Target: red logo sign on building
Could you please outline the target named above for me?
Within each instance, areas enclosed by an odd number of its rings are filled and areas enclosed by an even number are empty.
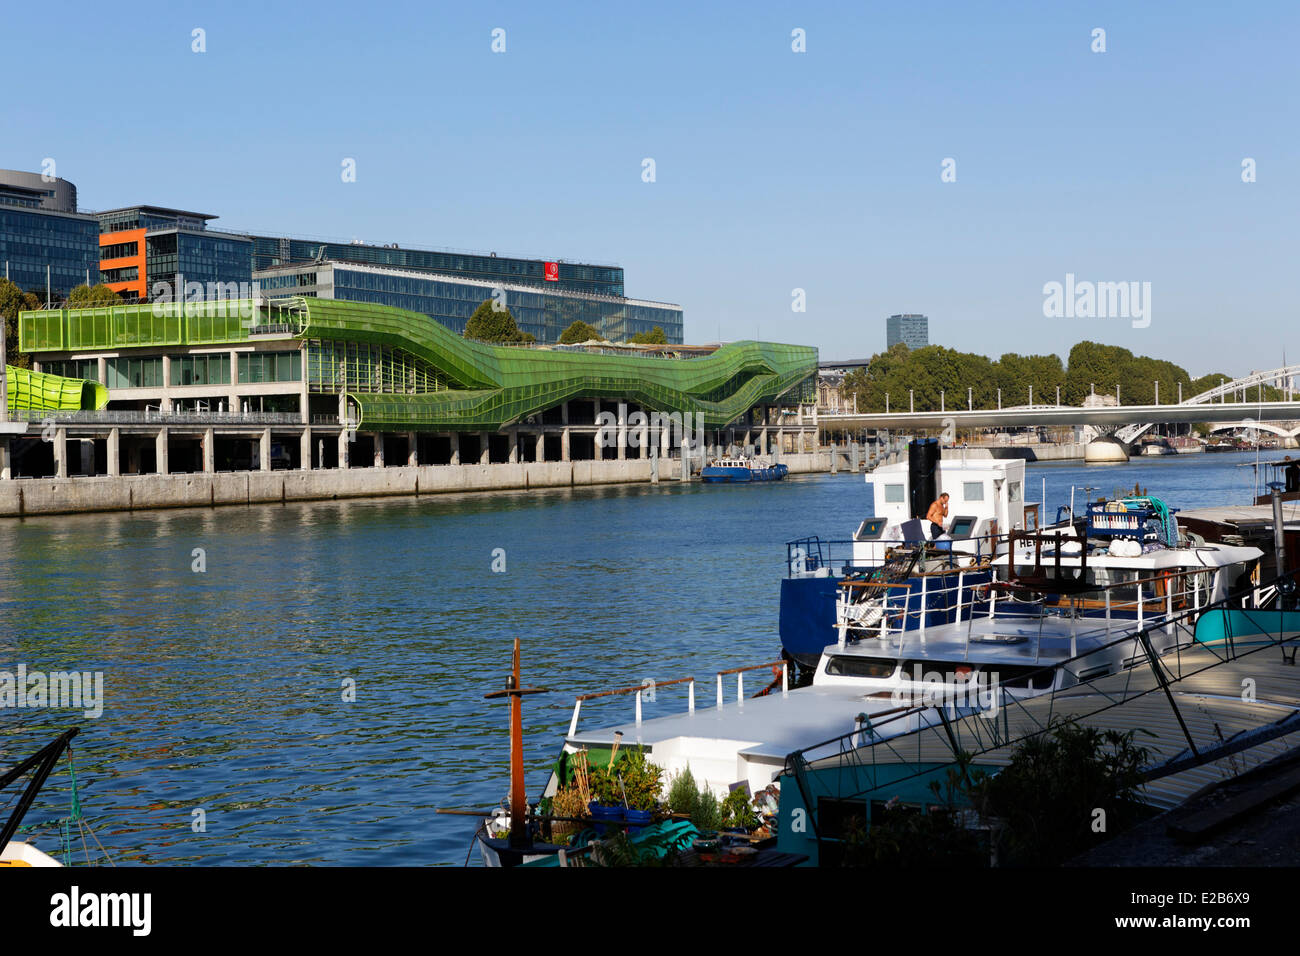
[[[558,262],[544,262],[544,281],[558,281]]]

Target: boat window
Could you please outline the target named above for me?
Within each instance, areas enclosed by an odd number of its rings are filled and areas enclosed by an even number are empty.
[[[970,682],[974,677],[975,671],[973,666],[966,662],[950,662],[925,659],[905,660],[899,679],[920,683],[939,681],[946,683],[957,684]]]
[[[827,663],[826,670],[827,675],[866,678],[888,678],[893,674],[897,666],[897,662],[893,660],[850,656],[832,656]]]
[[[888,503],[901,503],[905,501],[904,488],[903,484],[885,484],[885,501]]]
[[[1113,605],[1117,602],[1135,602],[1137,597],[1137,588],[1131,585],[1138,577],[1139,570],[1098,567],[1089,568],[1089,576],[1096,586],[1110,588],[1110,599]],[[1097,593],[1096,600],[1104,602],[1106,598],[1105,593]],[[1150,597],[1150,585],[1144,585],[1144,596]]]
[[[963,497],[965,501],[984,501],[984,482],[963,482]]]

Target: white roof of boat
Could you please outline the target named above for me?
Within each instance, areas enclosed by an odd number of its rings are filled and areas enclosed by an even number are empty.
[[[1071,657],[1071,636],[1075,641],[1076,653],[1080,654],[1120,638],[1136,629],[1135,621],[1115,619],[1109,632],[1103,619],[1048,616],[1029,618],[996,615],[992,618],[977,616],[974,620],[906,631],[901,636],[895,633],[883,640],[877,637],[863,638],[842,648],[832,645],[824,649],[826,654],[875,658],[888,657],[945,662],[966,662],[986,665],[1000,663],[1016,666],[1048,665]]]
[[[623,733],[622,746],[639,745],[652,747],[657,743],[683,737],[744,742],[739,753],[780,759],[799,749],[854,729],[856,715],[894,709],[889,692],[873,697],[857,687],[806,687],[790,691],[785,697],[777,690],[764,697],[736,701],[734,681],[729,686],[733,696],[719,709],[712,699],[707,704],[697,699],[696,711],[644,720],[638,728],[634,720],[579,732],[566,740],[577,745],[611,746],[616,732]],[[684,709],[685,702],[676,696],[664,708]]]
[[[1223,506],[1186,510],[1177,512],[1178,520],[1188,518],[1227,524],[1262,523],[1271,526],[1273,518],[1272,504],[1260,505]],[[1287,528],[1300,528],[1300,501],[1289,501],[1282,504],[1283,521]]]

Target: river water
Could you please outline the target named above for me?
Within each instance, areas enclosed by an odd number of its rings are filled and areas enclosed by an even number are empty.
[[[23,519],[0,523],[0,672],[102,671],[103,714],[87,719],[78,709],[0,709],[0,768],[9,767],[70,726],[80,726],[72,761],[86,818],[118,864],[461,864],[476,823],[469,817],[435,815],[435,808],[494,805],[508,790],[507,704],[483,695],[504,685],[514,636],[522,639],[524,684],[553,691],[524,699],[529,793],[538,793],[579,693],[695,674],[706,696],[713,671],[776,658],[778,601],[787,540],[811,534],[845,539],[871,508],[863,478],[842,473],[750,486],[658,485]],[[1254,490],[1253,453],[1136,460],[1126,465],[1029,464],[1025,498],[1037,501],[1045,477],[1049,520],[1077,486],[1093,497],[1141,484],[1177,508],[1247,502]],[[70,790],[65,757],[26,819],[39,825],[68,814]],[[584,726],[630,716],[632,698],[615,697],[584,708]],[[645,716],[684,708],[684,696],[664,689]],[[48,825],[32,835],[49,852],[58,845]],[[17,796],[13,785],[0,795],[0,807]]]

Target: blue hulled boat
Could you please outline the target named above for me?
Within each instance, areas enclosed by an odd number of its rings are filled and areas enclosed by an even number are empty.
[[[783,464],[762,465],[748,458],[738,458],[719,458],[702,468],[701,477],[703,481],[713,483],[743,483],[761,481],[780,481],[788,474],[788,467]]]

